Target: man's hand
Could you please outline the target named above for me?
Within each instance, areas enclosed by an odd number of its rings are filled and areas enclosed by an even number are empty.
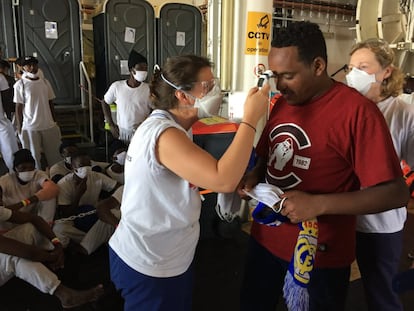
[[[86,192],[87,186],[86,181],[87,183],[87,178],[83,178],[79,183],[75,183],[75,192],[77,197],[80,198],[81,198],[84,193]]]
[[[50,251],[49,254],[49,259],[46,264],[48,267],[54,271],[60,269],[64,267],[64,254],[62,245],[59,243],[54,245],[54,250]]]
[[[241,198],[245,200],[250,200],[251,198],[242,190],[250,191],[259,183],[259,179],[257,174],[255,170],[251,170],[251,171],[245,174],[239,183],[238,187],[237,188],[237,192]]]
[[[281,212],[282,215],[288,217],[292,223],[297,223],[316,218],[317,216],[321,214],[320,210],[320,206],[321,206],[318,202],[318,196],[296,190],[291,190],[293,191],[288,191],[281,195],[282,198],[286,198],[283,203],[283,206]]]
[[[119,138],[119,128],[115,123],[111,123],[113,124],[110,124],[110,130],[114,138],[117,138],[115,139]]]

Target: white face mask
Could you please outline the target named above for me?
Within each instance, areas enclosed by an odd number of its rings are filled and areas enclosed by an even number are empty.
[[[91,166],[84,166],[76,169],[74,171],[77,176],[82,179],[86,178],[89,172],[91,172],[92,169]]]
[[[39,77],[38,73],[33,73],[24,71],[22,76],[25,78],[34,79],[38,78]]]
[[[216,84],[205,96],[200,99],[201,98],[195,98],[195,102],[194,107],[198,108],[198,119],[210,117],[216,115],[218,115],[220,107],[221,106],[223,97],[221,93],[220,87]]]
[[[371,86],[371,84],[376,82],[376,79],[375,74],[369,74],[364,71],[355,67],[353,68],[352,68],[351,72],[346,75],[346,79],[348,86],[355,88],[355,89],[363,95],[367,94]]]
[[[18,172],[18,175],[19,179],[23,181],[24,182],[28,182],[32,180],[36,171],[34,170],[32,171],[30,171]]]
[[[64,157],[64,161],[66,164],[71,165],[71,158],[69,155],[68,157]]]
[[[125,165],[126,153],[127,155],[126,151],[124,151],[122,152],[118,154],[117,154],[115,162],[116,162],[121,165],[123,166]]]
[[[148,72],[146,71],[135,71],[135,73],[133,75],[134,79],[139,82],[144,82],[147,77]]]

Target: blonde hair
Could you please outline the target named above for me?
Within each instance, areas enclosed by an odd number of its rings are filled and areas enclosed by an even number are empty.
[[[368,39],[368,40],[361,42],[355,44],[352,48],[350,54],[352,56],[354,52],[358,50],[363,48],[367,48],[375,54],[375,57],[383,69],[389,66],[393,68],[390,76],[384,80],[381,86],[381,96],[385,98],[391,96],[396,97],[402,93],[405,82],[404,75],[401,69],[394,65],[395,57],[394,51],[390,48],[388,43],[381,39]]]

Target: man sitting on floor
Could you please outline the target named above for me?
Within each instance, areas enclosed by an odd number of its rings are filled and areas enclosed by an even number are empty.
[[[59,152],[63,160],[56,163],[51,167],[49,173],[51,180],[56,183],[64,176],[72,172],[71,160],[71,156],[79,152],[79,149],[75,143],[65,141],[61,143],[59,148]],[[104,162],[100,162],[91,160],[92,171],[103,172],[110,163]]]
[[[67,247],[71,239],[76,243],[79,251],[85,254],[89,254],[94,250],[95,240],[98,239],[94,230],[89,231],[98,218],[93,214],[79,218],[80,213],[94,213],[102,191],[112,192],[119,186],[117,182],[104,174],[92,171],[90,156],[82,151],[71,156],[71,164],[73,169],[73,173],[68,174],[61,179],[58,184],[60,191],[58,198],[58,217],[63,219],[59,219],[55,221],[54,230],[56,234],[62,242],[63,247]]]
[[[73,308],[98,299],[103,293],[103,289],[101,285],[82,291],[69,288],[63,285],[56,275],[52,271],[63,267],[64,263],[64,259],[63,250],[59,240],[55,235],[48,224],[40,217],[33,214],[10,210],[0,205],[0,222],[8,221],[19,225],[3,235],[0,235],[0,287],[13,277],[17,277],[27,282],[42,292],[47,294],[54,295],[59,299],[64,308]]]
[[[37,214],[50,224],[52,223],[55,215],[56,205],[56,197],[58,196],[59,188],[55,183],[49,180],[47,174],[43,171],[35,169],[35,160],[30,151],[26,149],[21,149],[14,153],[13,168],[14,171],[5,175],[0,178],[0,198],[3,204],[8,208],[14,210],[18,210],[22,212],[29,212]],[[9,229],[14,226],[4,224],[3,229]]]

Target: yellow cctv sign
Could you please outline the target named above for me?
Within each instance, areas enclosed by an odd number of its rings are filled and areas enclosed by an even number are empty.
[[[269,51],[271,35],[271,15],[267,13],[261,12],[248,12],[247,24],[246,33],[246,45],[245,54],[251,54],[268,55]]]

